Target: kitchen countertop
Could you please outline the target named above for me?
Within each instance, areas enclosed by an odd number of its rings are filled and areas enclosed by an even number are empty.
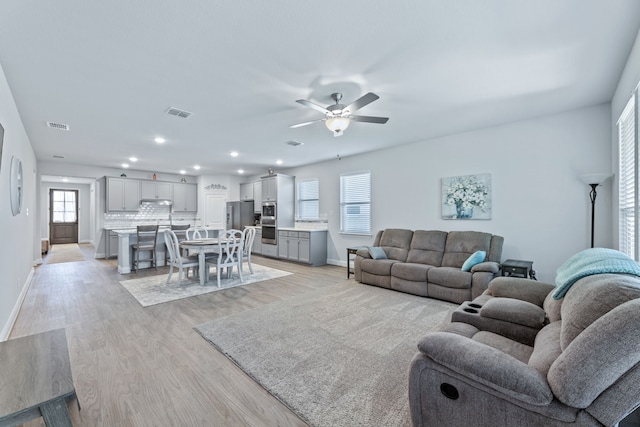
[[[329,230],[323,229],[310,229],[291,227],[278,227],[277,230],[280,231],[287,231],[308,232],[312,232],[310,233],[319,232],[326,232]]]

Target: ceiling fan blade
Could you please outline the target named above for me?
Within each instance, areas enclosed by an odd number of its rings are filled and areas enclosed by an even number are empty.
[[[321,106],[304,99],[298,99],[300,100],[296,100],[296,102],[308,107],[316,110],[324,114],[328,114],[331,112],[325,108]]]
[[[349,118],[350,119],[354,121],[361,122],[375,123],[382,124],[386,123],[389,119],[390,118],[384,117],[360,116],[354,115],[350,115]]]
[[[320,119],[316,120],[300,123],[288,126],[291,128],[296,128],[305,126],[318,122],[326,120],[324,119]]]
[[[379,96],[371,92],[364,95],[354,102],[346,107],[344,108],[350,112],[354,112],[359,109],[380,98]]]

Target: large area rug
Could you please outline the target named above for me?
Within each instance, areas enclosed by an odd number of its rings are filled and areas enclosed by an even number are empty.
[[[349,426],[410,426],[410,419],[408,400],[408,371],[411,359],[417,351],[417,343],[425,333],[436,329],[457,305],[352,282],[331,286],[296,297],[218,319],[196,326],[195,330],[267,390],[312,426],[324,427]]]
[[[212,274],[211,281],[201,286],[197,277],[183,278],[182,284],[178,286],[178,272],[175,268],[170,283],[166,285],[167,274],[146,277],[144,278],[120,281],[120,284],[128,290],[141,305],[145,307],[189,297],[236,287],[289,275],[293,273],[263,266],[252,263],[254,274],[249,274],[248,266],[243,269],[244,282],[241,282],[235,271],[231,278],[221,280],[221,286],[217,287],[217,278]]]
[[[47,264],[64,263],[69,262],[86,261],[77,243],[73,243],[71,244],[56,244],[52,245],[51,249],[46,262]]]

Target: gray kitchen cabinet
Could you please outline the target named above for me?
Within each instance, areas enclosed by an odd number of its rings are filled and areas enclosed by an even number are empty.
[[[112,231],[107,231],[106,241],[107,243],[106,247],[106,251],[105,258],[117,258],[119,249],[118,246],[118,234]]]
[[[253,187],[254,213],[262,213],[261,207],[262,195],[262,182],[258,181],[253,183]]]
[[[246,201],[249,200],[254,200],[254,188],[253,183],[241,183],[240,186],[240,200]]]
[[[278,258],[313,265],[324,265],[327,261],[327,233],[325,230],[311,231],[300,231],[278,230]]]
[[[262,178],[261,184],[262,202],[277,202],[277,176],[270,176],[268,177]]]
[[[138,211],[140,204],[140,181],[132,179],[107,177],[106,180],[106,212]]]
[[[172,186],[170,182],[148,181],[144,180],[140,181],[140,185],[141,199],[151,200],[155,199],[162,200],[172,200]]]
[[[274,245],[270,244],[262,244],[262,255],[274,258],[278,258],[278,249],[279,245],[278,244]]]
[[[177,183],[173,183],[173,197],[172,212],[197,212],[197,184]]]

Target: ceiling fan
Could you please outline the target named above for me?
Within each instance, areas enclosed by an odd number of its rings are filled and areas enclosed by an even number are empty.
[[[354,115],[352,113],[378,99],[379,96],[371,92],[366,94],[347,106],[340,104],[342,97],[342,93],[334,93],[330,96],[336,103],[325,108],[307,100],[302,99],[296,100],[296,102],[325,114],[324,118],[292,125],[289,128],[297,128],[325,120],[327,128],[333,132],[335,137],[341,136],[343,132],[349,125],[351,121],[374,123],[383,124],[388,121],[388,117],[378,117]]]

